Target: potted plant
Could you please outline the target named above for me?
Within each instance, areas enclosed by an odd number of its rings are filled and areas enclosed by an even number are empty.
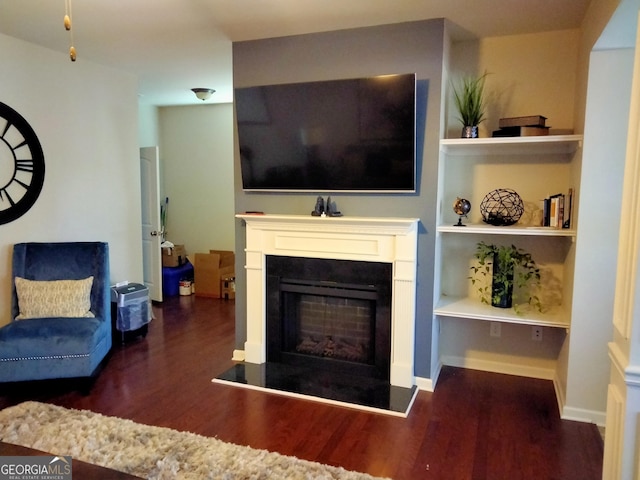
[[[459,119],[463,125],[461,138],[478,138],[478,126],[484,119],[484,87],[487,74],[486,72],[479,77],[469,76],[463,77],[459,87],[453,86],[454,102],[459,114]]]
[[[519,303],[513,304],[514,285],[518,294],[525,297],[526,303],[541,311],[542,307],[539,298],[534,292],[540,285],[540,271],[531,254],[513,245],[505,246],[489,244],[482,241],[476,244],[475,257],[479,263],[471,267],[472,274],[469,278],[474,286],[478,284],[478,292],[482,302],[500,308],[511,308],[513,305],[517,312]],[[491,286],[486,282],[491,277]]]

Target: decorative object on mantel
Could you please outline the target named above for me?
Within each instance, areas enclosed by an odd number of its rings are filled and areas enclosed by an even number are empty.
[[[514,285],[518,287],[520,294],[526,297],[526,302],[537,310],[542,311],[541,303],[535,291],[540,285],[540,271],[530,253],[528,253],[514,245],[506,246],[486,243],[482,241],[477,243],[475,257],[479,264],[471,267],[472,274],[469,278],[475,287],[478,282],[477,290],[482,302],[498,308],[510,308],[514,306],[519,314],[517,305],[513,305],[513,297]],[[482,279],[488,280],[489,276],[491,280],[491,288],[487,282],[481,282]]]
[[[471,204],[468,200],[463,198],[457,197],[453,204],[453,209],[455,213],[459,216],[458,222],[453,226],[467,226],[462,223],[462,217],[466,218],[471,209]]]
[[[485,196],[480,205],[480,211],[484,222],[496,226],[509,226],[518,222],[524,212],[524,204],[520,196],[514,190],[505,188],[499,188],[490,192]]]
[[[311,213],[312,216],[324,216],[325,214],[325,206],[323,197],[319,196],[318,196],[316,200],[316,203],[314,209]]]
[[[541,136],[548,135],[550,127],[545,125],[547,117],[540,115],[532,115],[528,116],[501,118],[499,121],[499,130],[493,131],[492,136],[495,137],[508,137],[531,136]]]
[[[319,216],[323,217],[327,216],[332,217],[340,217],[344,215],[341,212],[337,210],[336,203],[332,202],[331,197],[328,197],[326,203],[322,197],[318,196],[316,200],[315,208],[311,213],[312,216]]]
[[[326,214],[330,217],[341,217],[342,213],[341,212],[337,210],[336,203],[332,202],[331,197],[327,197],[326,210]]]
[[[469,76],[462,78],[460,88],[453,87],[454,98],[455,104],[459,114],[459,119],[463,125],[461,138],[478,138],[478,126],[484,119],[484,88],[487,71],[479,77]]]

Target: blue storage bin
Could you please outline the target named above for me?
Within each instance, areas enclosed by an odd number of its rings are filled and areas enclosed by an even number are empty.
[[[179,282],[182,280],[188,280],[193,281],[194,275],[194,269],[192,264],[188,261],[184,264],[177,267],[162,267],[163,275],[163,296],[174,296],[179,295]]]

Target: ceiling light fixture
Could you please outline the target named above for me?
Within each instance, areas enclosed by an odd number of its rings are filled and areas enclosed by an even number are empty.
[[[75,47],[73,46],[74,40],[73,42],[72,19],[72,13],[71,0],[65,0],[65,9],[64,24],[65,30],[70,32],[70,44],[69,55],[72,62],[75,62],[77,57]]]
[[[215,90],[207,88],[192,88],[191,90],[193,91],[197,98],[203,101],[204,101],[210,98],[211,96],[215,91]]]

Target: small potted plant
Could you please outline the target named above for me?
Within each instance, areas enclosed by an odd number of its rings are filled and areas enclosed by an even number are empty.
[[[509,308],[513,307],[518,311],[518,303],[513,304],[513,298],[514,286],[518,287],[517,293],[525,297],[525,302],[537,310],[542,312],[542,305],[535,291],[540,285],[540,271],[531,254],[513,245],[505,246],[489,244],[482,241],[476,244],[475,258],[478,264],[471,267],[472,274],[469,278],[474,286],[478,283],[478,292],[482,302],[500,308]],[[491,286],[486,282],[490,277]]]
[[[478,77],[468,76],[462,78],[459,87],[453,86],[454,102],[459,114],[459,119],[463,126],[461,138],[478,138],[478,126],[484,119],[485,112],[484,97],[484,89],[487,72]]]

